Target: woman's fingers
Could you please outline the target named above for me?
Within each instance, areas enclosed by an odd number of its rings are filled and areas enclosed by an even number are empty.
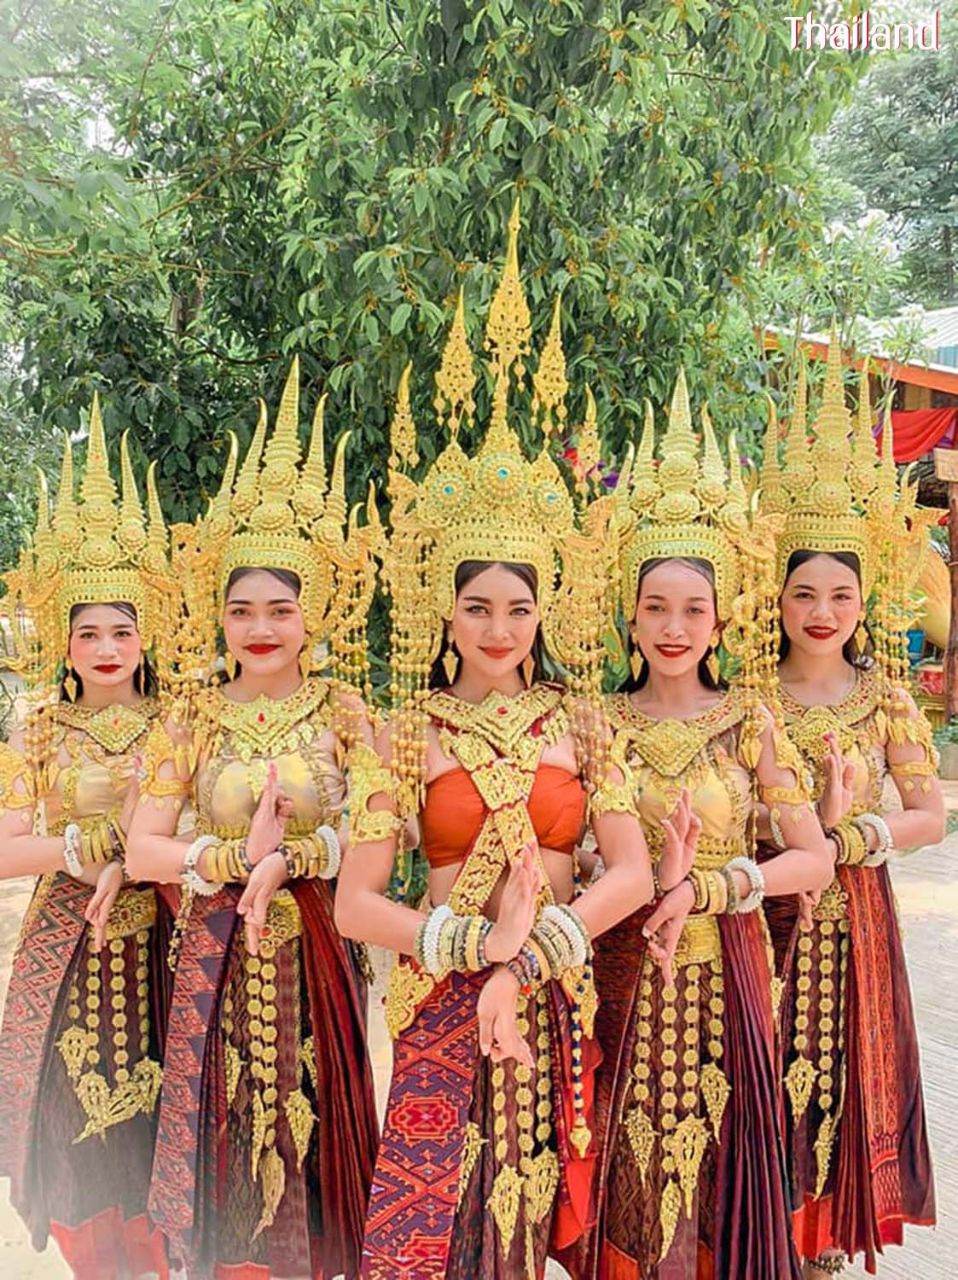
[[[479,1035],[480,1052],[487,1057],[492,1050],[493,1042],[493,1036],[492,1032],[493,1022],[492,1016],[480,1006],[478,1013]]]
[[[661,827],[665,833],[667,842],[670,841],[676,844],[681,844],[676,829],[670,819],[664,818],[661,821]]]
[[[847,790],[851,790],[854,783],[855,772],[854,763],[845,763],[842,775],[843,787]]]
[[[687,846],[694,846],[702,830],[702,822],[698,815],[693,812],[690,817],[686,840]]]

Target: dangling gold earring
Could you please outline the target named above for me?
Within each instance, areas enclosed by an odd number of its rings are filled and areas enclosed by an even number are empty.
[[[228,678],[231,682],[236,677],[237,665],[237,660],[231,651],[227,650],[224,659],[224,666]]]
[[[139,691],[141,695],[146,693],[146,653],[141,651],[141,656],[138,668],[139,680]]]
[[[299,669],[304,680],[309,678],[312,668],[312,654],[313,648],[311,639],[308,636],[305,644],[299,655]]]
[[[629,661],[632,674],[634,679],[638,680],[645,666],[645,659],[640,649],[636,645],[631,652]]]
[[[866,613],[863,610],[859,617],[858,625],[855,634],[855,640],[859,655],[863,655],[865,653],[869,637],[865,624]]]
[[[710,649],[706,661],[706,665],[713,682],[717,684],[720,676],[720,663],[717,655],[717,651],[720,641],[720,636],[718,631],[714,631],[710,640]]]
[[[72,664],[69,658],[65,661],[65,675],[63,681],[63,686],[68,698],[71,703],[75,702],[77,694],[77,683],[74,676]]]
[[[456,677],[458,666],[458,654],[454,646],[454,642],[451,635],[447,634],[446,639],[446,651],[443,656],[442,661],[443,668],[449,685],[453,684]]]
[[[535,660],[531,653],[526,657],[521,664],[521,670],[526,687],[531,688],[535,673]]]

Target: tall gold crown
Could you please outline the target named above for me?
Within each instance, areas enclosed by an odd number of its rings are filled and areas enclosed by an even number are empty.
[[[766,440],[761,482],[763,512],[784,514],[784,524],[778,543],[778,581],[783,582],[788,560],[796,550],[852,553],[858,558],[865,598],[873,586],[876,563],[869,510],[878,482],[878,460],[872,433],[867,367],[862,371],[857,422],[853,423],[845,404],[840,343],[832,327],[822,399],[809,442],[807,419],[807,393],[804,362],[799,363],[795,405],[786,433],[782,463],[778,463],[778,421],[770,420]]]
[[[907,672],[905,634],[914,621],[915,601],[909,584],[917,580],[930,517],[917,506],[917,484],[909,468],[900,479],[895,462],[891,406],[884,413],[881,454],[875,449],[867,358],[861,370],[855,422],[845,405],[839,341],[832,327],[823,397],[810,444],[807,438],[807,393],[804,363],[799,363],[795,405],[787,430],[782,460],[778,457],[778,428],[773,409],[770,413],[761,478],[762,510],[785,518],[778,544],[777,585],[780,591],[791,555],[800,550],[853,553],[859,561],[863,596],[878,663],[892,684],[905,683]]]
[[[267,409],[261,400],[259,418],[244,462],[237,473],[237,443],[233,433],[224,478],[205,515],[193,526],[178,526],[174,531],[174,566],[184,587],[184,607],[178,639],[183,678],[202,678],[215,660],[215,622],[222,612],[229,576],[239,568],[273,568],[294,572],[300,581],[300,601],[308,634],[310,661],[321,663],[326,656],[337,661],[340,675],[362,685],[365,679],[365,646],[362,638],[366,612],[374,583],[373,565],[365,532],[359,529],[355,512],[348,513],[345,491],[345,451],[350,433],[344,432],[337,443],[329,476],[324,455],[324,395],[317,404],[305,456],[299,440],[299,361],[294,357],[285,385],[271,436],[267,439]]]
[[[155,463],[147,473],[147,514],[141,504],[129,456],[128,433],[123,434],[120,451],[121,495],[110,473],[99,403],[96,393],[91,406],[86,464],[78,499],[75,493],[72,447],[66,439],[57,496],[51,515],[47,478],[40,472],[36,528],[16,567],[2,576],[8,590],[2,606],[14,651],[11,664],[33,687],[51,686],[68,651],[70,610],[76,605],[127,602],[135,608],[143,648],[154,649],[159,673],[164,674],[174,593],[169,561],[169,540],[155,486]]]
[[[522,563],[536,571],[543,634],[550,651],[582,689],[598,690],[602,658],[601,619],[605,616],[613,550],[607,531],[612,501],[599,499],[578,508],[549,447],[566,420],[566,365],[561,342],[558,299],[532,381],[531,416],[543,433],[543,443],[533,459],[526,458],[513,424],[520,408],[513,399],[523,386],[531,342],[531,316],[520,279],[518,255],[519,211],[517,203],[510,216],[504,268],[489,309],[484,344],[491,387],[489,424],[483,442],[472,457],[459,444],[459,430],[474,418],[476,375],[466,330],[463,297],[460,293],[436,379],[434,405],[442,428],[452,437],[418,484],[408,473],[419,462],[409,391],[410,368],[401,377],[392,427],[388,485],[391,502],[390,530],[381,545],[384,582],[391,598],[393,630],[392,649],[394,699],[399,707],[409,707],[426,684],[454,606],[456,570],[465,561]],[[416,775],[419,757],[407,761],[409,775]],[[586,435],[592,426],[591,408],[587,413]]]
[[[694,433],[685,374],[680,370],[673,393],[666,430],[658,445],[659,463],[655,464],[655,428],[651,404],[646,403],[645,422],[634,458],[627,464],[628,484],[620,487],[617,508],[621,604],[628,618],[634,610],[641,567],[649,560],[673,557],[694,557],[706,560],[713,568],[719,617],[729,619],[755,545],[748,500],[733,435],[729,438],[728,461],[723,457],[707,408],[702,408],[702,446]]]

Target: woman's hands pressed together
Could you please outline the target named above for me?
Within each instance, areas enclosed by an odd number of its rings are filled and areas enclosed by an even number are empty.
[[[702,827],[701,821],[692,808],[690,794],[687,788],[683,788],[674,809],[668,818],[663,818],[661,823],[665,836],[665,841],[658,865],[658,879],[663,890],[667,892],[680,883],[694,866],[697,844]]]
[[[262,859],[277,850],[282,843],[285,833],[286,822],[293,812],[293,803],[279,785],[277,765],[273,762],[268,765],[266,782],[258,805],[251,822],[246,844],[247,857],[254,866]]]
[[[536,857],[537,847],[533,840],[525,845],[511,864],[499,904],[498,917],[487,937],[485,951],[489,963],[503,963],[516,956],[528,938],[535,921],[538,894],[541,888],[541,877]]]

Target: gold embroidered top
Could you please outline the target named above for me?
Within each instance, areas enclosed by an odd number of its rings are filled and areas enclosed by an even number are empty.
[[[855,685],[838,705],[803,706],[782,687],[781,704],[790,736],[805,762],[809,788],[817,799],[824,785],[824,760],[827,754],[826,733],[835,732],[844,758],[854,766],[852,813],[881,812],[884,783],[889,772],[905,795],[918,787],[927,792],[938,766],[929,723],[901,689],[893,695],[889,713],[886,683],[879,668],[857,671]],[[888,744],[910,743],[923,747],[923,759],[905,763],[890,763],[887,758]]]
[[[119,705],[96,709],[64,702],[45,706],[30,714],[22,731],[14,735],[12,742],[0,745],[0,809],[35,809],[35,829],[59,835],[71,821],[87,830],[119,816],[133,773],[135,755],[143,748],[158,708],[151,699],[134,706]]]
[[[719,867],[740,854],[751,854],[749,824],[753,801],[754,764],[748,764],[749,752],[743,749],[743,731],[750,713],[745,698],[734,689],[719,702],[687,720],[655,719],[637,709],[628,694],[613,694],[608,700],[608,713],[613,735],[612,760],[628,776],[651,855],[655,858],[662,848],[661,820],[671,813],[683,788],[688,789],[693,809],[703,824],[695,864],[704,869]],[[800,762],[787,737],[772,725],[776,765],[795,773],[797,785]],[[759,797],[771,790],[779,803],[804,804],[805,796],[798,786],[791,798],[757,784]]]
[[[310,677],[289,697],[278,701],[262,696],[249,703],[234,702],[218,687],[204,689],[179,708],[174,718],[155,726],[147,745],[141,794],[158,804],[181,804],[188,795],[196,815],[196,831],[226,840],[245,837],[265,784],[269,763],[277,765],[279,786],[293,802],[294,811],[286,826],[288,840],[307,839],[319,825],[337,826],[346,804],[345,755],[330,682]]]

